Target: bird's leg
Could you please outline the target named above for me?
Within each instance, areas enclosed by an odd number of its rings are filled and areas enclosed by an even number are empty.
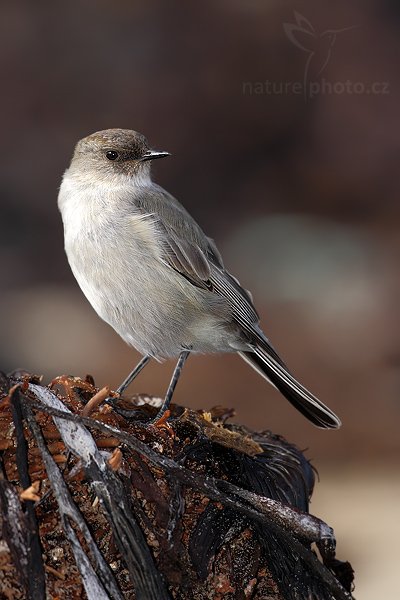
[[[127,377],[125,379],[117,389],[116,392],[120,397],[126,389],[132,382],[136,377],[142,370],[150,360],[151,356],[145,355]],[[110,397],[105,400],[109,404],[114,404],[115,399]]]
[[[150,424],[154,424],[158,422],[162,417],[168,409],[174,392],[175,388],[180,376],[183,367],[190,353],[189,349],[180,353],[178,361],[176,365],[168,388],[163,402],[156,416],[150,422]]]
[[[137,365],[121,384],[116,391],[122,396],[123,393],[136,377],[142,370],[147,364],[150,360],[151,356],[145,355],[140,361]]]

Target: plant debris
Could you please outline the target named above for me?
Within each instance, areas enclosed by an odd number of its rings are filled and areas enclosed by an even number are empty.
[[[41,378],[20,372],[0,376],[0,500],[3,543],[0,547],[0,589],[3,598],[53,599],[220,600],[352,600],[353,571],[349,563],[336,560],[333,529],[307,512],[314,484],[314,470],[300,451],[280,437],[269,432],[254,433],[244,427],[227,423],[233,412],[218,406],[207,413],[172,405],[170,415],[154,425],[148,424],[157,413],[157,402],[152,397],[114,398],[112,407],[104,401],[111,395],[108,387],[98,391],[92,378],[56,377],[48,388],[42,385]]]

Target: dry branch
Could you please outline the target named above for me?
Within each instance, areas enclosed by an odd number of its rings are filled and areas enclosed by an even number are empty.
[[[160,600],[248,600],[351,600],[352,566],[335,558],[335,538],[330,527],[307,512],[315,475],[309,463],[295,447],[270,432],[256,433],[226,422],[231,413],[218,407],[209,413],[173,406],[170,419],[155,426],[145,426],[157,410],[149,398],[119,399],[112,407],[104,402],[108,393],[95,387],[92,379],[56,378],[51,388],[42,386],[39,378],[18,372],[0,379],[0,499],[4,545],[0,547],[0,590],[4,597],[38,599],[47,597],[69,598]]]

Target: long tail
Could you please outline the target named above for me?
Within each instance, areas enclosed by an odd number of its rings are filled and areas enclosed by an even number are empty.
[[[285,366],[266,339],[260,339],[252,346],[252,351],[245,351],[239,352],[239,355],[257,371],[261,375],[271,383],[286,397],[289,402],[313,423],[318,427],[336,429],[341,426],[341,421],[330,409],[321,402],[305,388],[290,374]]]

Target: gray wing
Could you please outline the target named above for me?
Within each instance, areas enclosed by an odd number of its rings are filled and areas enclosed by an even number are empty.
[[[232,321],[236,323],[246,337],[249,349],[238,353],[274,385],[294,406],[314,423],[323,427],[336,428],[340,426],[340,420],[314,396],[296,381],[259,327],[259,317],[253,305],[250,294],[240,286],[239,282],[225,269],[219,253],[213,241],[206,237],[198,225],[180,204],[162,189],[154,186],[150,203],[148,194],[143,198],[141,207],[144,213],[151,216],[159,230],[163,246],[163,262],[189,281],[192,285],[224,298],[231,310]],[[138,206],[137,198],[134,206]]]
[[[240,284],[224,267],[221,256],[213,240],[207,237],[191,216],[178,201],[159,186],[154,185],[151,192],[134,201],[145,214],[151,214],[160,232],[160,236],[163,241],[164,261],[172,268],[196,286],[225,298],[231,309],[234,320],[246,328],[256,325],[260,319],[252,302],[251,295]]]

